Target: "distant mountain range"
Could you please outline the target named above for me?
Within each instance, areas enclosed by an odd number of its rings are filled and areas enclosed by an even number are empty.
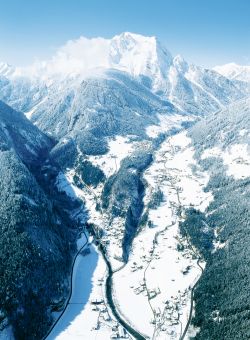
[[[181,56],[172,57],[169,51],[154,37],[146,37],[136,34],[124,33],[109,40],[105,39],[91,39],[81,38],[66,45],[50,60],[32,65],[25,68],[17,68],[4,64],[0,64],[0,89],[1,99],[14,107],[30,114],[36,111],[35,106],[46,99],[47,104],[57,92],[61,94],[71,88],[75,93],[81,82],[93,78],[105,78],[106,70],[115,69],[125,83],[126,76],[135,81],[162,100],[167,100],[182,112],[201,116],[207,113],[216,111],[233,101],[243,98],[250,86],[243,81],[246,79],[227,79],[226,74],[222,75],[214,71],[188,64]]]

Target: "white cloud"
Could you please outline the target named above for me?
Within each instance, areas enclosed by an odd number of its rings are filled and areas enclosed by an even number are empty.
[[[104,68],[109,66],[109,52],[110,40],[102,38],[95,38],[89,39],[81,36],[78,40],[71,40],[57,50],[56,54],[48,61],[37,61],[30,66],[25,68],[21,68],[17,69],[16,74],[23,75],[36,76],[44,78],[48,78],[55,75],[80,74],[87,74],[95,68]]]

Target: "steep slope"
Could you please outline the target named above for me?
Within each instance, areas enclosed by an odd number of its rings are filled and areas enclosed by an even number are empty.
[[[140,35],[128,33],[124,33],[119,36],[114,37],[111,41],[110,54],[111,66],[128,72],[150,88],[153,92],[168,100],[185,112],[201,115],[218,110],[225,105],[244,96],[244,90],[239,89],[237,85],[225,78],[212,71],[188,64],[182,57],[178,56],[173,58],[166,48],[165,49],[155,37],[144,37]]]
[[[177,56],[173,61],[173,64],[169,72],[169,77],[171,80],[171,86],[169,92],[166,94],[169,100],[186,112],[189,112],[201,116],[205,115],[211,112],[215,112],[232,102],[245,96],[245,89],[239,89],[238,85],[221,76],[212,70],[203,69],[194,65],[188,65],[182,58]]]
[[[173,58],[169,51],[160,44],[156,37],[146,37],[136,34],[125,32],[118,36],[115,36],[110,42],[109,59],[111,67],[125,71],[137,78],[137,77],[144,83],[152,86],[154,93],[166,87],[169,67],[172,65]]]
[[[98,205],[103,207],[100,219],[106,214],[111,224],[116,215],[120,217],[123,224],[121,246],[122,253],[120,257],[126,261],[129,255],[129,251],[133,238],[136,233],[142,213],[144,188],[141,178],[143,172],[150,162],[152,150],[162,141],[159,135],[166,133],[175,128],[180,128],[183,122],[192,120],[192,118],[182,114],[178,114],[178,110],[168,102],[162,100],[125,73],[120,71],[113,70],[105,72],[97,77],[91,77],[80,83],[73,89],[70,85],[67,100],[54,95],[55,105],[50,106],[51,100],[40,105],[39,110],[33,114],[31,119],[42,129],[56,136],[60,142],[51,151],[52,157],[59,163],[69,179],[73,177],[73,183],[83,191],[83,196],[88,197],[91,203],[93,198],[89,191],[95,192],[94,199],[98,198]],[[110,173],[105,171],[107,166],[113,167],[116,156],[110,156],[117,153],[116,169]],[[98,228],[106,230],[107,225],[100,222]],[[151,136],[150,129],[156,129],[155,135]],[[67,107],[61,106],[61,99],[63,103],[67,103]],[[105,166],[100,165],[99,160],[105,162]],[[114,205],[118,209],[115,214]],[[113,226],[116,230],[118,225]],[[123,192],[120,188],[124,186]]]
[[[48,137],[40,132],[23,114],[12,109],[4,103],[5,102],[0,101],[0,125],[1,147],[1,151],[11,150],[17,154],[24,163],[31,163],[38,160],[39,154],[43,151],[45,154],[53,145],[52,140]]]
[[[56,202],[50,199],[48,192],[54,193],[51,184],[53,171],[47,172],[47,176],[43,177],[41,166],[53,144],[51,140],[30,123],[22,113],[13,110],[2,102],[0,102],[0,196],[1,203],[0,212],[0,255],[1,259],[0,268],[0,291],[1,329],[10,323],[15,339],[28,339],[41,338],[51,323],[51,316],[49,312],[50,305],[59,300],[66,294],[68,286],[65,280],[70,262],[70,255],[69,242],[72,237],[66,221],[58,214]]]
[[[146,88],[138,83],[126,73],[113,70],[109,70],[84,80],[79,79],[70,81],[69,79],[63,91],[59,90],[50,95],[36,110],[30,119],[37,124],[40,128],[54,135],[59,138],[64,137],[74,131],[89,131],[95,133],[98,137],[115,135],[144,134],[144,128],[150,124],[157,123],[158,119],[157,114],[179,113],[169,102],[162,100],[153,94]]]
[[[0,99],[15,109],[24,112],[28,112],[44,98],[47,94],[47,86],[43,83],[38,80],[31,79],[27,77],[17,76],[11,72],[9,76],[6,72],[0,73]]]
[[[56,91],[47,98],[39,106],[33,114],[31,120],[41,129],[57,138],[59,142],[52,153],[63,167],[63,163],[59,159],[66,153],[72,156],[67,158],[72,165],[79,154],[90,155],[105,154],[108,150],[107,138],[112,138],[116,136],[129,136],[140,139],[149,139],[147,132],[148,126],[156,126],[160,123],[162,118],[166,121],[171,120],[171,117],[176,117],[176,121],[180,119],[188,120],[192,118],[179,113],[177,109],[170,103],[162,100],[153,94],[146,88],[138,83],[126,73],[114,70],[102,72],[85,80],[77,79],[69,81],[63,91]]]
[[[250,280],[249,271],[250,254],[248,250],[250,230],[249,220],[250,176],[250,152],[249,148],[250,128],[250,98],[237,102],[218,114],[209,116],[194,126],[189,133],[196,151],[196,156],[204,170],[209,171],[210,179],[206,190],[213,193],[214,199],[210,204],[206,212],[206,228],[214,233],[213,240],[214,250],[206,252],[205,259],[207,263],[194,295],[195,303],[195,316],[193,320],[194,325],[200,329],[194,339],[248,339],[250,335],[249,312],[250,307],[249,300],[249,284]],[[189,233],[196,222],[196,230],[189,235],[197,248],[203,249],[199,233],[204,227],[197,210],[192,209],[187,212],[185,224],[185,230]]]
[[[41,111],[39,103],[45,100],[54,100],[54,95],[57,91],[65,98],[68,90],[65,83],[76,78],[82,81],[89,77],[99,69],[115,69],[123,72],[133,77],[135,81],[143,85],[163,100],[168,100],[180,110],[190,114],[201,115],[217,111],[233,101],[243,98],[249,89],[245,83],[228,79],[214,71],[205,69],[189,64],[179,56],[173,58],[168,50],[154,37],[147,37],[127,32],[109,39],[87,39],[82,37],[78,40],[67,42],[50,60],[32,65],[24,69],[13,69],[5,65],[0,66],[0,98],[10,104],[15,108],[26,112],[30,115],[37,110]]]

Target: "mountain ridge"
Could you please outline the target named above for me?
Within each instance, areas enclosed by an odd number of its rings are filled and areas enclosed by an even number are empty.
[[[5,72],[6,66],[0,69],[0,88],[3,100],[7,102],[16,109],[26,112],[33,110],[38,103],[56,89],[62,90],[65,82],[71,83],[98,76],[111,68],[131,76],[138,82],[147,87],[150,91],[164,100],[168,100],[180,110],[186,113],[198,115],[203,115],[207,112],[216,111],[233,101],[243,98],[249,91],[248,83],[231,80],[213,70],[205,69],[188,63],[179,55],[172,57],[171,53],[160,43],[156,37],[145,37],[141,35],[126,32],[109,39],[97,38],[89,39],[82,37],[76,40],[70,41],[60,48],[52,58],[46,61],[38,62],[26,68],[11,68],[11,72]],[[24,98],[20,104],[20,97]],[[28,93],[22,93],[23,89]],[[32,96],[27,97],[30,92]]]
[[[230,79],[235,80],[244,81],[249,83],[250,81],[250,66],[248,65],[239,65],[235,63],[230,63],[223,65],[214,67],[213,69],[217,72],[221,74]]]

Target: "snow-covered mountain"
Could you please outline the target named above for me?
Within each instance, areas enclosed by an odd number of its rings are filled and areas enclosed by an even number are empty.
[[[13,149],[23,162],[27,163],[31,163],[38,160],[40,155],[42,151],[45,152],[49,150],[53,146],[53,142],[36,127],[25,117],[23,113],[15,111],[9,107],[4,103],[0,100],[0,149],[3,150]]]
[[[60,138],[69,134],[72,136],[76,133],[78,134],[84,131],[92,132],[101,139],[104,136],[124,135],[125,136],[130,134],[141,135],[145,134],[145,128],[150,125],[155,124],[159,121],[158,115],[183,114],[169,102],[160,98],[125,72],[114,70],[101,71],[96,75],[83,80],[80,78],[71,80],[69,79],[60,85],[59,89],[56,85],[49,93],[39,104],[32,109],[31,120],[37,124],[41,129]]]
[[[53,95],[56,91],[62,93],[65,88],[63,84],[71,82],[76,79],[83,80],[92,76],[98,76],[99,70],[116,69],[133,77],[135,81],[139,83],[163,100],[167,100],[174,105],[181,111],[190,114],[203,115],[209,112],[214,112],[234,101],[243,98],[248,88],[248,85],[231,80],[213,71],[189,64],[180,56],[173,57],[167,49],[154,37],[147,37],[126,32],[111,39],[96,38],[92,39],[81,38],[77,40],[69,42],[58,50],[56,54],[48,61],[38,62],[26,68],[14,68],[4,65],[0,68],[0,98],[17,109],[35,112],[35,106],[47,96]]]
[[[26,112],[30,111],[33,107],[41,101],[47,93],[47,88],[46,84],[42,82],[37,79],[32,79],[28,77],[18,76],[13,72],[9,76],[0,74],[0,99],[18,111]]]
[[[245,82],[250,82],[250,66],[246,66],[238,65],[235,63],[230,63],[220,66],[218,66],[214,67],[214,70],[229,79],[233,80],[237,80]]]
[[[1,259],[0,268],[0,306],[1,316],[0,339],[27,339],[42,338],[49,326],[51,318],[48,308],[55,301],[61,300],[62,294],[67,294],[68,284],[64,281],[69,271],[70,259],[69,240],[75,239],[73,230],[70,229],[68,222],[57,207],[59,197],[54,188],[53,181],[57,172],[49,160],[49,151],[55,143],[44,134],[21,113],[14,110],[0,100],[0,199],[1,203],[0,210],[0,255]],[[11,336],[1,332],[8,325]]]
[[[132,34],[127,32],[115,37],[110,41],[109,59],[110,63],[110,67],[122,70],[127,72],[135,77],[147,77],[152,83],[152,87],[155,92],[166,86],[166,82],[168,78],[168,71],[173,61],[173,58],[169,51],[160,44],[156,37],[146,37],[136,34]]]
[[[98,38],[69,41],[49,60],[20,69],[0,63],[0,98],[15,108],[0,102],[0,185],[1,207],[0,222],[7,223],[2,232],[0,256],[7,260],[0,264],[0,272],[12,273],[0,288],[0,300],[5,301],[6,287],[11,288],[11,310],[6,300],[0,328],[11,323],[17,340],[40,338],[47,332],[52,322],[53,311],[62,310],[62,316],[47,338],[80,336],[85,339],[95,339],[97,330],[102,339],[127,337],[127,333],[137,339],[185,339],[192,313],[194,292],[201,276],[201,293],[195,294],[195,328],[190,336],[197,334],[197,339],[215,339],[221,325],[226,333],[232,330],[231,320],[237,335],[236,321],[230,318],[240,308],[232,301],[228,307],[226,291],[243,281],[244,301],[247,301],[247,267],[241,268],[245,281],[228,269],[232,263],[238,268],[238,256],[247,254],[239,246],[242,236],[242,227],[247,228],[248,212],[247,200],[249,192],[249,83],[222,75],[215,71],[191,65],[179,55],[174,57],[155,37],[147,37],[126,32],[109,39]],[[31,267],[35,280],[26,285],[28,274],[24,269]],[[28,290],[16,290],[16,286],[8,283],[17,281]],[[71,276],[69,271],[72,254],[76,254]],[[21,252],[28,255],[28,263],[23,266]],[[14,254],[9,256],[9,248],[13,242],[18,245],[11,248]],[[235,228],[239,228],[239,236],[232,237]],[[22,270],[15,273],[16,261]],[[219,306],[213,297],[218,293]],[[11,232],[10,237],[5,235],[5,229]],[[229,258],[227,251],[233,241]],[[226,320],[227,324],[222,324],[216,320]],[[224,270],[228,279],[223,281]],[[40,312],[34,314],[38,304]],[[25,112],[26,116],[14,109]],[[220,286],[215,283],[221,279]],[[218,269],[217,276],[212,275]]]
[[[250,241],[250,236],[249,232],[250,226],[249,210],[250,190],[250,97],[234,103],[219,113],[209,115],[192,127],[188,134],[192,140],[192,144],[196,152],[196,158],[204,171],[209,173],[209,181],[206,188],[206,192],[212,192],[213,199],[206,211],[207,235],[211,227],[213,230],[213,239],[214,249],[208,256],[207,264],[194,296],[196,306],[193,321],[194,326],[199,327],[200,331],[196,336],[196,340],[209,339],[233,339],[240,338],[249,339],[250,322],[244,318],[249,308],[248,297],[250,277],[249,268],[250,252],[246,250]],[[202,241],[198,231],[199,222],[195,230],[190,233],[192,241],[198,246],[202,246]],[[185,222],[187,230],[191,230],[198,212],[194,213]],[[237,319],[237,324],[234,328],[235,315]],[[223,322],[218,321],[223,317]]]
[[[114,37],[111,41],[110,46],[111,46],[109,56],[110,66],[116,68],[123,70],[134,76],[151,89],[155,93],[168,100],[185,112],[201,115],[209,111],[215,111],[228,104],[230,100],[235,100],[241,98],[242,94],[236,85],[212,71],[188,64],[181,56],[172,57],[169,51],[158,41],[156,37],[144,37],[136,34],[124,33],[119,36]]]

